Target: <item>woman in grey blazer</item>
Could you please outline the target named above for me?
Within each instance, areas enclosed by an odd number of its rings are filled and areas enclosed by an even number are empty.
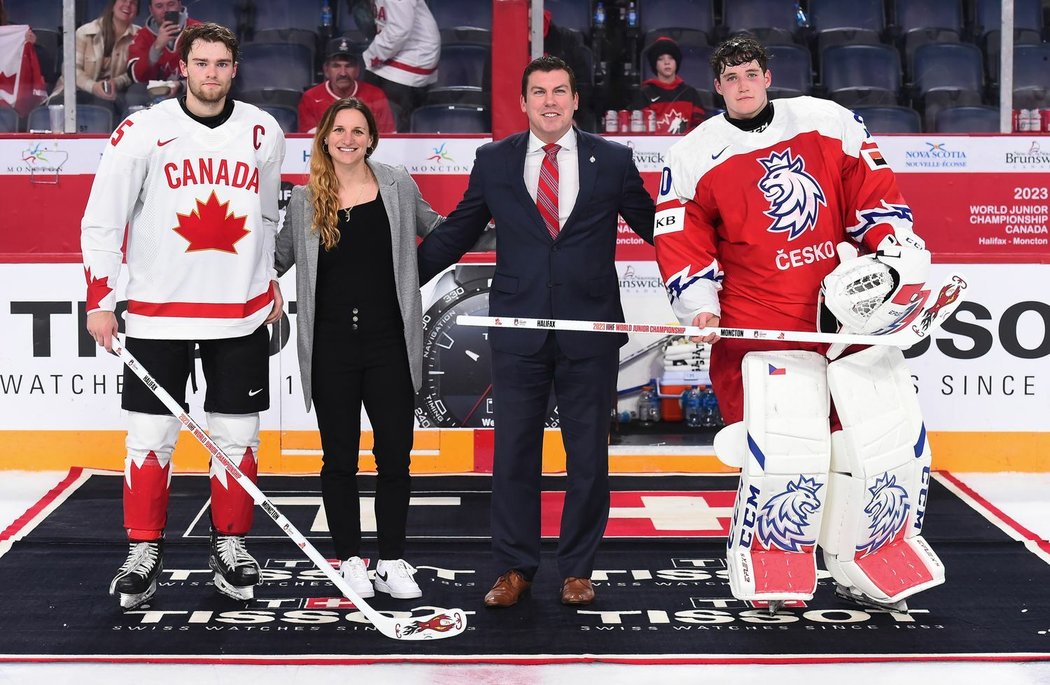
[[[415,391],[420,387],[422,371],[422,311],[416,263],[416,236],[424,236],[443,219],[425,201],[407,170],[368,160],[380,139],[374,118],[367,106],[355,98],[337,100],[322,117],[313,142],[308,185],[294,187],[275,251],[278,276],[296,264],[298,355],[306,407],[314,406],[323,448],[322,497],[342,575],[362,598],[373,597],[375,589],[405,600],[422,596],[413,578],[415,569],[404,560],[405,531],[410,492],[410,452],[413,440]],[[362,403],[372,424],[378,474],[375,507],[379,551],[374,589],[361,553],[360,501],[357,480]]]

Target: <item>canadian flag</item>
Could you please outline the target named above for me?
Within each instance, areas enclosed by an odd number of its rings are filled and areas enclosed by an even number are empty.
[[[23,117],[28,116],[30,110],[47,96],[46,87],[33,46],[25,40],[29,25],[9,25],[0,27],[0,101],[14,108]]]

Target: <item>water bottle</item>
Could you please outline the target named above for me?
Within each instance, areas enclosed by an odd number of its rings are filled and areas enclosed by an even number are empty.
[[[638,29],[638,17],[636,3],[632,1],[629,3],[626,16],[628,29]]]
[[[794,6],[795,8],[795,15],[796,23],[799,28],[809,28],[810,24],[807,16],[800,3],[796,2]]]
[[[711,388],[706,388],[702,394],[701,405],[701,423],[704,428],[714,428],[719,426],[721,422],[720,411],[718,407],[717,400]]]
[[[594,28],[603,28],[605,23],[606,17],[605,10],[603,2],[598,1],[596,5],[594,16]]]
[[[328,2],[324,2],[321,8],[320,21],[320,26],[324,35],[330,35],[332,26],[332,13],[330,5]]]
[[[682,408],[684,421],[687,426],[691,428],[700,428],[702,425],[702,397],[699,388],[693,386],[682,393]]]
[[[652,386],[646,384],[643,388],[639,398],[638,417],[642,426],[652,426],[661,420],[660,401]]]

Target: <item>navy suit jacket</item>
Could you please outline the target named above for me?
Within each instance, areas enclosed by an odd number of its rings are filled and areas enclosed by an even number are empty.
[[[577,130],[580,189],[572,212],[556,239],[551,238],[523,180],[528,131],[479,147],[466,194],[453,212],[420,244],[418,256],[421,284],[426,282],[459,259],[477,241],[491,218],[496,220],[497,262],[489,297],[489,316],[623,321],[615,259],[618,214],[645,240],[652,244],[655,204],[645,189],[629,148]],[[557,331],[559,349],[570,358],[579,359],[616,349],[626,343],[626,334]],[[525,355],[538,351],[548,331],[492,328],[488,339],[493,349]]]

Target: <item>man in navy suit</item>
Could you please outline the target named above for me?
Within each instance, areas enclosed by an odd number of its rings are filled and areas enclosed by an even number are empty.
[[[531,62],[523,73],[521,103],[531,129],[478,149],[467,191],[454,212],[421,243],[418,255],[421,282],[426,282],[460,258],[474,244],[491,218],[496,220],[497,264],[490,288],[490,316],[624,321],[614,260],[620,213],[636,233],[651,244],[655,209],[627,147],[575,129],[571,123],[579,102],[573,73],[563,60],[546,55]],[[486,607],[511,607],[530,586],[540,560],[540,501],[543,430],[553,383],[567,459],[567,484],[557,557],[562,584],[561,601],[566,604],[590,604],[595,598],[590,576],[609,512],[608,427],[617,380],[619,348],[628,340],[624,334],[529,330],[491,329],[495,435],[491,521],[494,559],[501,574],[485,598]]]

